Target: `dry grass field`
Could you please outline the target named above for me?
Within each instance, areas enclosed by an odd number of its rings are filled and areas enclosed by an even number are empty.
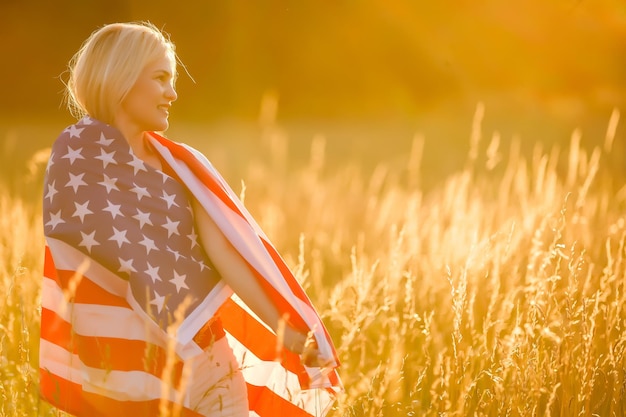
[[[576,131],[567,149],[545,149],[538,143],[530,156],[520,151],[520,143],[501,148],[497,135],[486,137],[480,133],[480,107],[471,133],[466,165],[428,192],[421,185],[421,161],[432,156],[422,152],[424,143],[417,138],[402,166],[382,163],[368,173],[356,164],[328,168],[323,138],[312,140],[309,162],[294,168],[285,163],[284,137],[267,132],[263,152],[249,162],[239,174],[245,183],[245,202],[304,284],[332,334],[343,362],[341,372],[346,391],[338,400],[331,416],[622,416],[626,414],[626,246],[626,189],[611,169],[618,114],[614,113],[601,146],[585,150]],[[0,417],[60,415],[39,401],[37,394],[40,277],[42,270],[43,240],[39,204],[0,189]]]

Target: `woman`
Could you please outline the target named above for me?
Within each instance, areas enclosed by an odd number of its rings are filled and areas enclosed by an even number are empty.
[[[176,98],[175,83],[177,58],[173,45],[162,32],[149,23],[110,24],[92,33],[71,61],[67,89],[70,109],[80,120],[63,131],[53,145],[45,181],[43,215],[47,247],[42,294],[42,324],[40,357],[41,397],[62,410],[80,416],[146,415],[241,416],[253,411],[259,415],[297,415],[325,414],[341,384],[335,370],[339,363],[331,340],[314,308],[262,231],[209,162],[193,148],[170,141],[154,132],[167,130],[169,110]]]

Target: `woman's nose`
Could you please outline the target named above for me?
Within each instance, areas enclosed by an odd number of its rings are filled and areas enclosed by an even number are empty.
[[[173,85],[172,84],[168,84],[169,88],[168,86],[166,93],[166,98],[171,101],[175,101],[177,98],[177,94],[175,89]]]

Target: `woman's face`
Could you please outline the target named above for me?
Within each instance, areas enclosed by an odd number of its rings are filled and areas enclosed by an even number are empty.
[[[174,87],[174,80],[173,73],[174,63],[168,53],[161,58],[148,64],[141,73],[136,82],[121,103],[116,119],[116,124],[122,124],[136,132],[153,131],[165,131],[168,127],[169,109],[177,97]]]

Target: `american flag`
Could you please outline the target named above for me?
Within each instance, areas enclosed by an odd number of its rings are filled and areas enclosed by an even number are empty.
[[[194,149],[151,133],[150,140],[168,169],[157,170],[136,157],[121,133],[111,126],[87,117],[63,131],[54,144],[46,175],[44,194],[44,225],[46,248],[42,294],[42,323],[40,353],[40,388],[42,397],[55,406],[76,416],[122,415],[155,416],[165,409],[181,410],[181,415],[198,415],[189,409],[181,384],[184,362],[202,351],[192,338],[216,312],[222,319],[229,343],[240,363],[247,385],[251,416],[298,416],[325,415],[342,387],[336,369],[338,361],[334,346],[314,307],[264,233],[209,161]],[[277,336],[225,285],[200,246],[189,201],[192,193],[251,268],[254,275],[281,313],[288,315],[291,324],[303,332],[312,331],[322,355],[332,363],[327,369],[304,367],[298,355],[283,350],[280,360],[276,359]],[[174,332],[168,330],[180,305],[186,306]]]

